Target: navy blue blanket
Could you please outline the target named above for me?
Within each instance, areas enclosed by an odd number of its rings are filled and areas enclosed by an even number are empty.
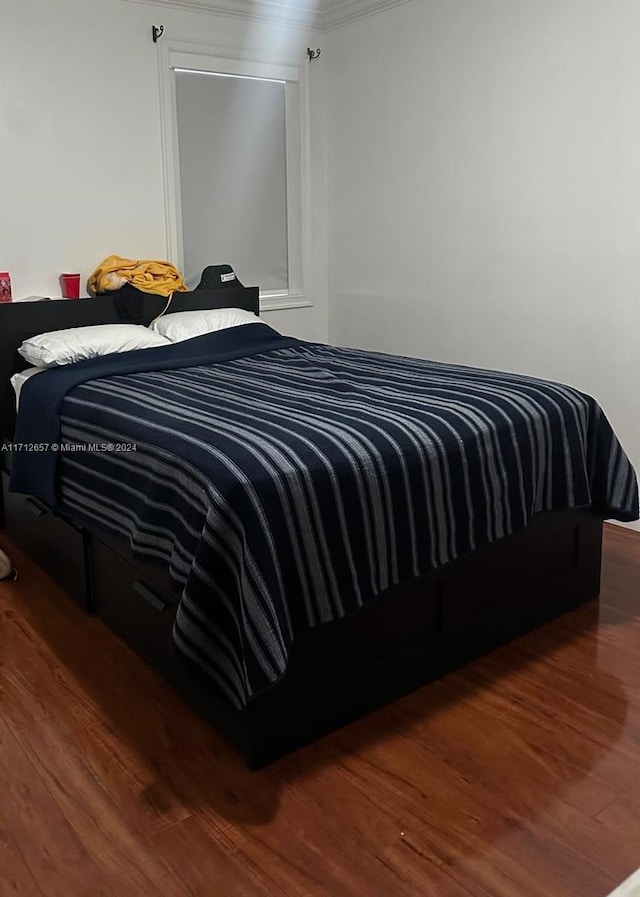
[[[185,368],[222,361],[296,344],[297,340],[283,336],[264,324],[250,326],[250,334],[243,333],[243,327],[234,327],[168,346],[109,355],[51,369],[25,382],[21,391],[25,412],[17,417],[14,444],[43,446],[36,452],[18,451],[12,468],[11,487],[13,491],[28,493],[39,497],[55,509],[57,505],[55,473],[60,450],[50,448],[60,444],[60,414],[62,404],[67,394],[75,387],[90,380],[121,374]]]
[[[531,378],[308,343],[282,338],[265,325],[255,324],[197,338],[185,343],[87,362],[32,378],[23,386],[16,441],[68,443],[80,448],[106,444],[136,444],[136,451],[68,451],[46,454],[15,453],[11,488],[40,496],[58,510],[126,538],[135,554],[164,562],[182,594],[174,630],[175,647],[215,683],[221,694],[239,708],[277,680],[286,669],[290,646],[302,630],[355,612],[388,587],[426,573],[526,525],[538,511],[589,506],[604,517],[632,520],[638,517],[638,487],[633,470],[596,401],[569,387]]]

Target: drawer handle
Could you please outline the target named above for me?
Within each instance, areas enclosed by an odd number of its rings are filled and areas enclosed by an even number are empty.
[[[39,518],[48,514],[49,510],[46,506],[37,499],[30,496],[25,499],[25,504],[30,512]]]
[[[133,590],[137,592],[142,598],[156,610],[161,612],[167,607],[166,603],[152,591],[141,581],[138,580],[133,583]]]

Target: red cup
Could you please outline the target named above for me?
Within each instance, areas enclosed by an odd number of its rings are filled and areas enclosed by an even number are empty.
[[[70,299],[79,299],[80,291],[80,274],[70,274],[66,273],[60,275],[60,283],[63,297]]]
[[[9,272],[0,272],[0,302],[4,303],[12,301],[11,278]]]

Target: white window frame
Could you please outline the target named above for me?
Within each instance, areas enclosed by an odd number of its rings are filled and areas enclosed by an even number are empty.
[[[260,292],[260,307],[262,311],[311,306],[306,291],[310,260],[310,209],[309,118],[308,85],[305,66],[298,61],[272,57],[256,52],[165,40],[159,44],[159,77],[167,258],[175,262],[180,270],[184,270],[184,259],[175,70],[219,72],[244,76],[285,81],[288,274],[288,290]],[[212,259],[211,264],[225,263],[226,259]]]

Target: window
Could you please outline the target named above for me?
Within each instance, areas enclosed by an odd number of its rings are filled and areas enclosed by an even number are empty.
[[[305,305],[303,251],[307,221],[306,168],[305,89],[298,66],[228,55],[230,51],[208,50],[167,43],[162,49],[161,70],[168,252],[184,273],[188,286],[196,286],[204,266],[230,263],[244,285],[260,285],[262,309]]]

